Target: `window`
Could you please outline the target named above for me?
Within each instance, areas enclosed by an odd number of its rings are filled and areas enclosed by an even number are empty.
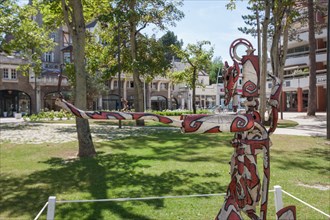
[[[12,69],[4,68],[3,71],[3,79],[10,80],[17,80],[17,73],[16,69]]]
[[[70,52],[64,52],[63,55],[64,63],[71,63],[71,56]]]
[[[11,69],[11,79],[17,79],[17,74],[16,69]]]
[[[132,81],[127,81],[127,88],[134,88],[134,82]]]
[[[152,89],[157,89],[157,83],[152,83]]]
[[[305,45],[297,47],[289,49],[288,49],[287,53],[290,54],[297,53],[308,52],[309,50],[309,45]]]
[[[114,88],[118,88],[118,81],[116,80],[114,80]]]
[[[56,33],[51,33],[50,38],[54,41],[52,42],[56,42]]]
[[[54,56],[53,52],[48,52],[44,54],[44,58],[45,62],[54,62]]]
[[[286,87],[290,87],[290,81],[285,81],[285,85]]]
[[[161,89],[165,90],[166,88],[167,90],[167,84],[165,83],[161,83],[160,85]]]
[[[6,68],[4,68],[3,71],[3,78],[5,79],[9,79],[9,70]]]

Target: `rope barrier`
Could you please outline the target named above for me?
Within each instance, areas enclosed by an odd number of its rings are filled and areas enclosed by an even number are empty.
[[[220,196],[224,196],[227,194],[225,193],[215,193],[213,194],[204,194],[184,195],[174,196],[168,195],[170,196],[163,196],[155,197],[157,196],[151,197],[129,198],[123,198],[105,199],[85,200],[57,200],[54,202],[59,203],[73,203],[94,202],[109,202],[114,201],[118,202],[129,201],[141,201],[145,200],[166,199],[171,199],[184,198],[205,197]],[[282,189],[281,190],[282,192],[296,200],[311,208],[320,213],[330,218],[330,215],[318,209],[311,205],[296,197]],[[48,205],[49,202],[46,202],[46,203],[38,214],[33,220],[37,220]],[[275,192],[275,190],[269,190],[269,192]]]
[[[282,189],[282,193],[283,192],[287,195],[300,202],[309,207],[322,214],[328,217],[329,219],[330,217],[330,215],[325,213],[325,212],[322,211],[309,204],[298,198],[289,193]]]
[[[38,219],[44,210],[48,205],[48,202],[46,202],[42,209],[40,211],[34,219],[34,220],[38,220]]]

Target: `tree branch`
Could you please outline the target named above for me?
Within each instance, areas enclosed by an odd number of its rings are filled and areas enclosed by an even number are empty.
[[[71,24],[70,26],[69,11],[72,17],[72,14],[69,9],[69,7],[66,3],[65,0],[61,0],[62,11],[64,16],[63,15],[64,19],[64,22],[65,20],[66,26],[67,26],[70,33],[72,36],[73,28]]]
[[[146,22],[142,27],[135,32],[135,36],[142,30],[145,28],[146,28],[147,24]]]

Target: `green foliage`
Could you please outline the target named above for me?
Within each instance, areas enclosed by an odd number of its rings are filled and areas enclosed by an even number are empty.
[[[255,0],[253,0],[249,2],[251,6],[246,8],[251,11],[251,14],[247,15],[243,15],[242,18],[243,19],[246,26],[242,27],[240,27],[237,29],[243,33],[248,34],[254,37],[257,37],[258,35],[258,22],[260,22],[264,20],[264,17],[265,1]]]
[[[173,45],[171,46],[183,63],[187,64],[183,71],[175,72],[169,75],[171,79],[175,82],[185,82],[192,90],[192,94],[193,112],[196,113],[196,103],[195,101],[196,87],[198,84],[198,77],[199,73],[203,71],[208,72],[210,68],[211,64],[211,60],[213,55],[213,46],[208,50],[202,47],[210,45],[210,41],[201,41],[194,44],[188,44],[185,50],[181,50]]]
[[[49,37],[52,30],[39,25],[37,21],[38,16],[39,16],[37,8],[32,5],[25,5],[20,7],[13,5],[11,14],[2,14],[0,19],[7,23],[0,24],[0,26],[8,30],[4,33],[13,37],[9,42],[4,42],[3,46],[6,48],[7,52],[15,51],[19,51],[23,58],[27,59],[29,62],[21,66],[20,69],[23,73],[28,74],[30,67],[37,75],[41,73],[41,58],[43,55],[43,53],[50,51],[55,45],[53,41]],[[2,35],[2,30],[0,30]]]
[[[171,31],[167,31],[160,39],[159,37],[159,41],[164,47],[164,51],[166,59],[170,62],[172,62],[172,59],[178,59],[178,58],[175,53],[171,47],[171,45],[173,45],[180,49],[182,49],[183,44],[183,40],[181,39],[180,41],[178,40],[176,35]]]
[[[181,50],[177,47],[173,45],[171,47],[176,53],[183,63],[187,63],[188,64],[184,70],[180,72],[175,72],[171,77],[174,81],[179,82],[186,82],[190,88],[196,88],[196,83],[198,76],[198,71],[208,71],[211,65],[211,61],[213,54],[213,46],[208,50],[202,47],[212,44],[208,41],[200,41],[195,44],[188,44],[184,50]]]
[[[159,42],[155,37],[156,36],[151,36],[151,37],[139,35],[140,36],[136,38],[139,46],[139,50],[137,52],[137,59],[138,57],[137,63],[135,67],[139,71],[140,75],[151,78],[153,78],[160,75],[164,76],[167,70],[171,69],[171,61],[166,58],[166,53],[164,53],[166,47]]]
[[[58,120],[62,120],[64,119],[69,120],[74,117],[72,114],[62,109],[59,111],[52,111],[54,110],[48,111],[43,111],[43,110],[37,114],[33,114],[29,116],[23,116],[23,119],[26,121],[36,122],[39,121],[49,121]]]
[[[220,57],[215,57],[212,62],[211,67],[209,72],[210,82],[212,84],[218,83],[217,82],[217,78],[219,73],[219,79],[221,75],[221,71],[224,65],[222,61],[222,58]]]
[[[1,3],[0,10],[0,51],[10,52],[10,48],[7,43],[6,41],[6,37],[10,37],[12,32],[16,29],[19,23],[18,12],[19,9],[17,4],[14,3],[17,1],[11,0],[6,0]]]

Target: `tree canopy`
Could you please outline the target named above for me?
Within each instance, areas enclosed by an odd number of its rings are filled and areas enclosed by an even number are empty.
[[[38,16],[39,16],[37,8],[31,5],[18,6],[16,1],[9,0],[4,2],[0,9],[1,14],[0,25],[0,50],[8,53],[17,52],[25,59],[28,61],[20,66],[20,70],[25,74],[29,73],[31,67],[36,75],[40,74],[42,69],[42,64],[41,59],[44,53],[50,51],[55,45],[52,39],[50,39],[50,30],[39,24],[37,21]]]
[[[196,90],[198,75],[201,72],[207,72],[210,68],[214,50],[213,47],[206,49],[203,47],[210,45],[210,41],[200,41],[195,44],[188,44],[185,49],[181,50],[173,45],[172,48],[176,52],[178,57],[180,58],[182,62],[187,64],[184,70],[182,71],[171,73],[173,74],[169,76],[175,81],[180,82],[185,82],[192,90],[192,101],[193,113],[196,114],[196,106],[195,102],[196,98]]]

